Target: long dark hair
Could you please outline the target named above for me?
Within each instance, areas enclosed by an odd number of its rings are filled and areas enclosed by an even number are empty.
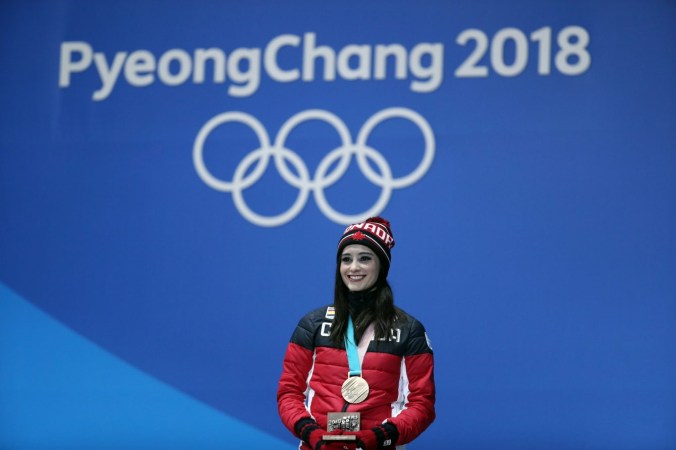
[[[369,307],[364,308],[357,316],[353,317],[355,341],[358,343],[368,326],[373,322],[376,342],[388,339],[393,325],[397,317],[397,309],[394,305],[394,296],[391,288],[387,280],[382,263],[373,294],[374,300]],[[348,319],[351,313],[348,298],[349,291],[342,279],[340,272],[340,261],[338,261],[335,276],[334,301],[335,315],[331,328],[330,339],[336,345],[342,345],[347,327]]]

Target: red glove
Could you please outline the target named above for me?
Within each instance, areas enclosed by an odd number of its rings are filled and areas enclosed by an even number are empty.
[[[346,433],[344,434],[355,434],[357,437],[357,447],[363,450],[370,450],[393,449],[399,436],[396,426],[391,423],[387,422],[383,424],[368,430]]]

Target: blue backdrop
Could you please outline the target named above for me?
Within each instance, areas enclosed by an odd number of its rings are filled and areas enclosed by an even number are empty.
[[[5,1],[0,4],[0,437],[1,448],[295,448],[296,441],[278,420],[275,396],[285,344],[302,313],[331,301],[336,243],[345,223],[379,213],[391,220],[396,241],[390,277],[398,304],[425,323],[435,349],[438,420],[410,448],[668,449],[676,447],[676,3],[672,1],[540,2],[536,1],[308,2],[57,1]]]

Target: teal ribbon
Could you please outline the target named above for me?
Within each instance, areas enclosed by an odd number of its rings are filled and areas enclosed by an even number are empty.
[[[354,338],[354,327],[351,315],[348,320],[348,324],[346,333],[345,338],[345,345],[348,358],[349,370],[348,377],[357,376],[361,376],[362,372],[358,352],[357,345]]]

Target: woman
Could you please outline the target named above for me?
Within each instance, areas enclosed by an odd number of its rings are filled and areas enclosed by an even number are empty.
[[[414,318],[394,305],[392,291],[387,280],[392,248],[395,244],[389,222],[379,216],[347,227],[338,244],[337,263],[333,304],[314,310],[300,320],[287,347],[277,395],[279,414],[285,426],[301,440],[300,450],[358,449],[371,450],[400,447],[414,439],[427,428],[434,419],[435,390],[433,372],[433,356],[424,327]]]

